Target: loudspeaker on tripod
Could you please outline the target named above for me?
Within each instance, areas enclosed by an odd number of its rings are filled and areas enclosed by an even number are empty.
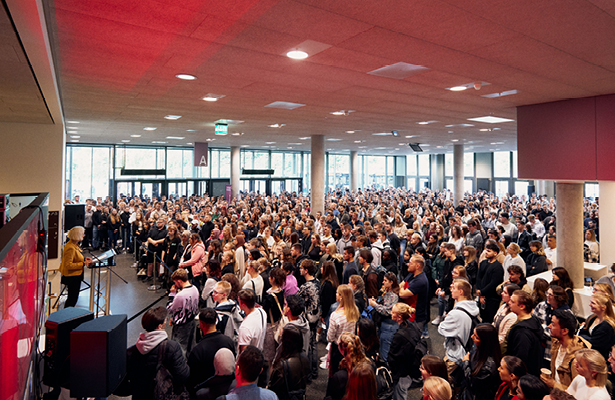
[[[84,226],[85,210],[85,204],[66,204],[64,212],[64,228],[65,232],[76,226]]]
[[[127,326],[127,315],[109,315],[95,319],[76,328],[71,334],[70,388],[72,397],[108,397],[119,386],[126,374]]]

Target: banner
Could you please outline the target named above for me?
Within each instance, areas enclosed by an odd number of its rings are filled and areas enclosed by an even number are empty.
[[[208,167],[208,143],[194,142],[194,166],[199,167]]]

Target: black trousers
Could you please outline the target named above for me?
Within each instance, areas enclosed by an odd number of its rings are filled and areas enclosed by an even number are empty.
[[[66,285],[68,294],[67,299],[65,303],[65,307],[74,307],[78,300],[81,284],[83,280],[84,275],[83,274],[76,276],[62,276],[61,282]]]

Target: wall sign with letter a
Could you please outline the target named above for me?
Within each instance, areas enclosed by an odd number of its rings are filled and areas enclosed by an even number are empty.
[[[194,166],[199,167],[208,167],[208,143],[195,142],[194,147]]]

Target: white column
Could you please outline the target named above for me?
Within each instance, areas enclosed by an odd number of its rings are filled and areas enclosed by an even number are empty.
[[[350,188],[352,192],[356,192],[358,190],[359,172],[359,166],[358,151],[351,151],[350,154]]]
[[[454,204],[458,205],[463,198],[464,190],[464,152],[463,145],[459,144],[455,144],[453,151],[453,183],[454,189],[453,193],[454,199]]]
[[[325,202],[324,198],[325,186],[325,135],[312,135],[311,140],[311,213],[315,215],[319,211],[324,214],[324,208]]]
[[[583,231],[583,183],[565,183],[557,182],[557,265],[566,268],[574,285],[578,289],[583,288],[584,284]]]
[[[610,265],[615,262],[615,246],[611,245],[615,242],[615,231],[613,228],[613,222],[615,222],[615,182],[609,181],[599,181],[599,198],[600,202],[599,215],[600,222],[599,227],[600,257],[600,264],[605,265]]]
[[[240,176],[241,172],[240,151],[240,146],[231,146],[231,190],[232,198],[237,198],[239,194],[240,188]]]
[[[543,180],[535,180],[535,191],[538,197],[545,194],[545,181]]]

